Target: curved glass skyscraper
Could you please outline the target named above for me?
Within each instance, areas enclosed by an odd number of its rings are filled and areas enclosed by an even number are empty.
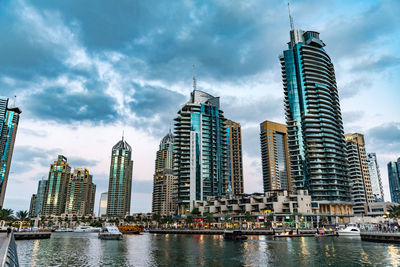
[[[285,106],[288,131],[288,142],[290,158],[292,186],[293,190],[304,188],[308,190],[314,201],[318,203],[321,213],[345,215],[352,213],[349,180],[346,172],[345,141],[338,92],[336,84],[334,68],[329,56],[324,49],[325,44],[319,37],[319,33],[312,31],[303,31],[299,29],[292,29],[290,33],[291,39],[287,48],[280,57],[285,98]]]

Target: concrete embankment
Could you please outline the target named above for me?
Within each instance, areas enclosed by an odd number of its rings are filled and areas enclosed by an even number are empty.
[[[361,233],[361,240],[364,241],[378,242],[385,243],[400,243],[400,233],[390,233],[372,232],[365,232]]]
[[[164,234],[193,234],[216,235],[221,235],[223,234],[225,230],[221,229],[222,230],[216,230],[210,229],[212,230],[200,229],[152,229],[148,231],[150,232],[148,233]],[[284,230],[241,230],[244,235],[274,235],[274,233],[280,233]],[[303,236],[313,236],[317,229],[313,230],[300,230],[299,228],[299,234]],[[333,234],[333,232],[331,231],[325,231],[326,234]],[[298,233],[294,229],[293,232]]]
[[[32,239],[46,239],[51,237],[51,232],[17,232],[15,233],[14,234],[15,240]]]

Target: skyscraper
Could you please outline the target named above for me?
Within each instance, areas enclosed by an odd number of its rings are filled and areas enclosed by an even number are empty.
[[[394,162],[389,162],[387,166],[388,168],[388,173],[389,183],[391,198],[392,202],[400,203],[400,158],[398,158],[397,162],[393,161]]]
[[[175,200],[174,197],[176,182],[176,176],[173,175],[173,159],[174,137],[170,131],[162,140],[159,146],[159,150],[157,152],[155,164],[155,171],[153,183],[153,187],[152,212],[162,215],[169,215],[173,214],[176,210]]]
[[[42,215],[54,215],[58,216],[65,212],[66,191],[71,171],[71,168],[67,162],[67,158],[62,155],[59,155],[57,161],[55,161],[51,164],[47,183],[46,187],[45,194],[42,211]]]
[[[38,184],[37,195],[36,193],[35,210],[34,217],[35,217],[42,214],[43,204],[45,196],[46,190],[47,180],[41,179],[43,180],[39,180]]]
[[[35,213],[35,205],[37,198],[36,199],[36,194],[32,194],[31,200],[30,202],[29,217],[34,217]]]
[[[244,190],[243,183],[243,167],[242,148],[242,144],[241,125],[238,123],[230,120],[226,120],[227,138],[227,165],[228,187],[228,193],[234,195],[243,194]]]
[[[108,192],[103,192],[105,193],[101,193],[99,205],[99,212],[98,216],[101,217],[107,216],[107,206],[108,196]]]
[[[367,159],[368,169],[370,177],[371,185],[373,200],[375,202],[384,202],[384,195],[382,183],[380,173],[379,166],[377,160],[377,158],[375,153],[368,153],[367,155]]]
[[[194,83],[194,89],[188,102],[178,111],[178,115],[175,119],[174,163],[174,172],[177,177],[177,199],[180,213],[186,213],[192,211],[194,200],[204,200],[208,197],[225,195],[227,186],[227,148],[225,118],[224,119],[223,112],[220,108],[219,98],[196,89]]]
[[[21,113],[20,109],[14,106],[10,108],[8,104],[9,99],[5,97],[0,97],[0,209],[2,209],[6,190],[13,152],[17,131],[19,121],[19,117]]]
[[[68,214],[73,214],[81,216],[88,215],[93,215],[94,211],[94,206],[96,186],[92,183],[92,176],[87,168],[75,168],[73,173],[70,176],[68,183],[66,196],[65,213]]]
[[[283,189],[291,191],[292,188],[291,183],[290,164],[289,159],[289,154],[286,125],[281,124],[269,121],[265,121],[260,124],[260,138],[262,162],[263,178],[264,192]]]
[[[112,150],[110,171],[108,192],[107,211],[107,216],[112,217],[124,217],[130,214],[131,191],[132,183],[133,162],[131,158],[132,158],[132,149],[130,145],[122,138],[117,144],[113,146]]]
[[[366,157],[364,135],[357,133],[349,133],[345,135],[346,145],[346,155],[348,163],[348,174],[350,179],[351,191],[352,198],[354,205],[353,207],[354,213],[361,214],[365,214],[364,205],[366,203],[370,203],[373,201],[371,185]]]
[[[288,45],[288,50],[284,51],[280,58],[285,99],[285,103],[288,137],[288,141],[293,191],[303,187],[308,190],[313,199],[318,205],[321,213],[341,215],[347,215],[352,213],[351,199],[349,181],[346,169],[345,144],[343,126],[334,69],[329,56],[324,49],[325,44],[319,37],[318,32],[295,29],[291,28],[290,35],[291,39]]]

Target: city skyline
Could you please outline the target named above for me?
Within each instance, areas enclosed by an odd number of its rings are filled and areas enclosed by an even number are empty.
[[[232,7],[222,2],[192,6],[170,6],[175,13],[185,15],[173,25],[152,24],[140,16],[134,18],[123,12],[120,21],[137,19],[148,31],[142,31],[135,27],[121,29],[118,41],[113,36],[113,29],[103,28],[107,41],[90,30],[96,23],[89,22],[91,13],[81,14],[69,8],[68,4],[56,8],[50,3],[42,3],[35,7],[23,1],[3,4],[10,23],[17,25],[10,42],[22,37],[28,28],[36,41],[24,43],[32,54],[29,58],[8,59],[2,69],[0,94],[10,97],[17,94],[17,104],[23,112],[17,137],[4,208],[26,209],[41,177],[46,175],[50,163],[59,154],[67,155],[71,166],[90,168],[94,183],[98,185],[95,210],[98,206],[99,194],[108,190],[109,151],[125,128],[126,138],[132,146],[134,162],[132,212],[150,211],[154,158],[160,139],[170,126],[178,108],[184,104],[191,89],[191,65],[195,64],[199,90],[221,97],[221,107],[226,117],[241,123],[243,135],[244,192],[262,192],[261,156],[259,150],[259,123],[268,120],[284,123],[283,95],[278,56],[284,49],[289,36],[289,26],[285,3],[267,5],[260,2]],[[389,197],[386,163],[400,156],[400,122],[396,121],[399,80],[395,75],[399,70],[399,61],[395,49],[399,42],[395,37],[400,32],[394,16],[399,8],[398,3],[387,1],[354,2],[346,6],[344,2],[334,2],[337,8],[333,13],[326,3],[313,2],[316,9],[320,11],[318,15],[308,13],[305,7],[313,1],[293,2],[292,13],[296,27],[320,32],[335,67],[345,131],[365,133],[366,151],[376,153],[381,170],[386,201]],[[118,7],[98,6],[96,11],[116,14]],[[171,41],[172,50],[161,51],[165,41]],[[105,15],[94,19],[101,26],[105,26]],[[44,63],[37,61],[43,51],[48,54]],[[144,8],[127,4],[126,10]],[[5,47],[3,57],[13,49],[24,49]],[[143,58],[132,51],[136,49],[143,52]],[[229,35],[229,29],[235,29],[238,33]],[[154,5],[159,12],[166,7]],[[164,37],[173,33],[173,40]],[[191,40],[201,40],[200,45]],[[21,192],[21,183],[26,188]],[[26,71],[26,64],[32,67]],[[45,64],[55,65],[54,69]],[[128,79],[124,76],[137,77]]]

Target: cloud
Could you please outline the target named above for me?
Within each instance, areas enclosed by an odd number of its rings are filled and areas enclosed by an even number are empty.
[[[357,95],[363,91],[367,90],[371,88],[372,83],[368,77],[364,77],[366,78],[359,78],[353,79],[338,88],[340,97],[341,100],[348,99],[353,97]]]
[[[354,123],[354,122],[358,122],[364,117],[365,113],[364,111],[359,110],[357,111],[352,111],[342,112],[342,117],[345,124]]]
[[[79,157],[67,157],[69,165],[73,168],[80,168],[85,167],[87,168],[92,167],[98,164],[98,161],[96,160],[92,160]]]
[[[380,72],[384,71],[388,68],[389,68],[400,65],[400,58],[392,55],[382,55],[381,57],[375,58],[368,57],[368,58],[360,60],[360,62],[352,68],[353,71],[376,72]]]
[[[132,189],[134,192],[141,193],[152,193],[153,185],[153,181],[151,180],[141,180],[133,179],[132,184]]]
[[[399,153],[400,149],[400,122],[392,122],[377,126],[372,128],[367,131],[367,136],[370,140],[372,147],[375,151],[379,151],[388,152],[390,151]]]

